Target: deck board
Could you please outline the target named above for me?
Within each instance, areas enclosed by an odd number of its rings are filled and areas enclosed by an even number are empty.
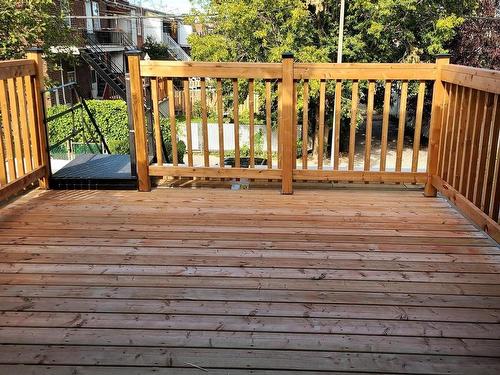
[[[292,196],[282,196],[275,190],[232,191],[225,189],[157,189],[148,194],[131,191],[35,191],[0,210],[0,374],[104,374],[218,374],[241,375],[346,373],[439,374],[500,374],[500,248],[443,198],[424,198],[418,189],[333,189],[299,190]]]

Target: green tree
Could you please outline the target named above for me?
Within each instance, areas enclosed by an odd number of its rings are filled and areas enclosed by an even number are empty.
[[[45,51],[46,55],[50,57],[55,55],[54,51],[49,48],[52,46],[60,46],[75,45],[76,37],[70,30],[65,21],[61,8],[57,6],[53,0],[0,0],[0,60],[3,60],[23,57],[27,48],[34,46],[41,46]]]
[[[339,0],[251,0],[195,1],[202,10],[194,13],[191,20],[205,25],[205,32],[200,35],[195,34],[191,36],[192,55],[195,60],[224,61],[279,61],[283,51],[294,51],[297,61],[312,62],[335,61],[337,51],[340,4]],[[435,54],[446,52],[456,32],[456,28],[462,23],[465,17],[474,14],[478,0],[348,0],[346,4],[346,13],[344,49],[344,61],[349,62],[391,62],[431,60]]]
[[[204,25],[203,33],[190,36],[193,59],[209,61],[245,61],[280,62],[282,52],[292,51],[297,62],[335,62],[337,53],[340,0],[194,0],[200,10],[192,15],[191,22]],[[457,28],[467,16],[474,14],[478,0],[348,0],[346,3],[343,58],[343,62],[407,62],[434,61],[434,54],[447,52]],[[311,82],[310,122],[316,124],[319,85],[315,82]],[[326,115],[326,125],[332,123],[334,85],[327,84],[326,102],[329,109]],[[350,99],[342,100],[343,127],[348,126]],[[361,82],[360,101],[366,103],[366,86]],[[350,84],[346,83],[344,95],[350,98]],[[410,101],[415,99],[416,91],[410,86]],[[311,136],[316,137],[315,126],[309,126]],[[298,108],[302,108],[299,88]],[[243,86],[242,95],[246,94]]]

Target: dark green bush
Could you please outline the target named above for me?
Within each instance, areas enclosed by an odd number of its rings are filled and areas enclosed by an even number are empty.
[[[121,100],[87,100],[87,104],[97,123],[110,149],[111,153],[116,154],[127,154],[129,151],[129,136],[127,107],[125,102]],[[85,137],[90,142],[94,139],[99,140],[98,134],[93,127],[89,117],[83,109],[77,109],[74,114],[69,113],[48,123],[49,139],[51,144],[54,144],[69,136],[74,130],[83,129],[85,120],[87,126],[85,133]],[[61,112],[69,107],[65,105],[48,108],[48,117]],[[75,142],[85,142],[84,136],[81,133],[72,139]]]

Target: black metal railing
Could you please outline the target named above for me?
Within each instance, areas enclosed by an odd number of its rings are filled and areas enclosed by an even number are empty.
[[[96,30],[91,33],[87,33],[87,39],[91,39],[94,43],[102,45],[116,45],[125,47],[125,49],[135,49],[136,47],[132,40],[132,35],[121,30]]]

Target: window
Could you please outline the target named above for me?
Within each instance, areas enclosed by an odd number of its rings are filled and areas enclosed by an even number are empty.
[[[76,76],[76,72],[74,71],[68,71],[67,73],[68,83],[77,82]]]
[[[95,1],[92,1],[92,14],[94,17],[98,17],[100,16],[99,3]],[[100,18],[94,18],[94,29],[96,30],[100,30],[101,28]]]
[[[170,29],[171,31],[170,24],[166,22],[163,22],[163,33],[170,34]]]
[[[71,14],[70,9],[70,5],[69,0],[61,0],[61,13],[64,19],[66,24],[70,27],[71,27],[71,20],[70,16]]]

